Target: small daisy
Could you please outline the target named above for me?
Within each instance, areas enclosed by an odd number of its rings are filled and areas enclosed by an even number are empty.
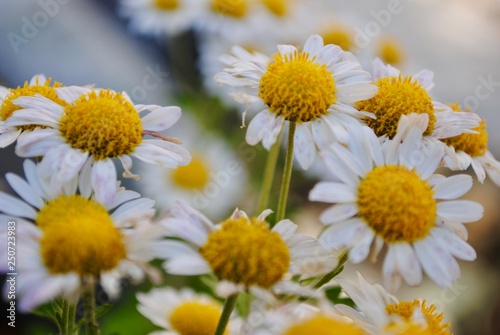
[[[156,325],[166,330],[164,331],[155,331],[149,335],[213,335],[221,315],[222,307],[221,303],[207,295],[194,292],[190,289],[184,288],[178,291],[171,288],[156,288],[147,293],[137,293],[137,299],[140,303],[137,307],[138,311]],[[233,317],[224,333],[225,335],[238,334],[237,327],[239,324],[238,319]]]
[[[358,281],[356,282],[342,278],[336,278],[344,291],[354,302],[358,310],[356,310],[348,306],[339,304],[335,306],[338,311],[354,320],[371,334],[384,335],[450,335],[450,323],[443,323],[444,317],[443,313],[439,313],[434,305],[427,305],[426,300],[400,301],[385,291],[383,287],[377,284],[373,285],[367,282],[362,275],[358,272]]]
[[[199,0],[120,0],[119,14],[130,19],[129,25],[132,30],[141,34],[158,36],[163,35],[171,36],[179,34],[190,29],[198,17],[200,10]]]
[[[10,118],[14,112],[22,108],[12,102],[20,96],[31,96],[38,94],[62,105],[67,104],[56,94],[56,88],[61,87],[62,83],[54,82],[49,78],[48,80],[42,73],[34,76],[29,82],[25,82],[23,87],[19,86],[16,88],[7,88],[0,85],[0,148],[3,148],[15,142],[19,136],[24,131],[31,131],[40,125],[33,124],[29,125],[8,127],[5,124],[6,120]]]
[[[404,63],[405,58],[405,54],[403,46],[399,40],[394,37],[384,36],[377,43],[377,47],[376,52],[378,56],[382,61],[383,63],[388,64],[395,66],[399,65]]]
[[[423,147],[422,134],[427,127],[428,114],[411,114],[410,117],[402,116],[398,132],[393,141],[381,145],[369,127],[351,130],[353,138],[348,149],[339,144],[332,145],[331,152],[323,153],[327,166],[343,181],[339,182],[319,182],[308,195],[311,201],[320,201],[335,204],[321,214],[320,221],[328,226],[319,239],[332,248],[349,248],[349,259],[354,263],[359,263],[367,258],[373,241],[373,260],[385,243],[388,247],[383,267],[384,285],[392,291],[398,290],[403,278],[409,285],[419,285],[422,280],[422,268],[432,280],[442,287],[447,287],[460,277],[460,268],[455,258],[472,261],[476,256],[474,249],[462,239],[467,235],[463,223],[477,221],[482,217],[483,207],[475,202],[464,200],[453,200],[465,194],[472,186],[472,178],[467,175],[457,175],[450,177],[434,174],[444,154],[442,146]],[[407,126],[412,124],[411,117],[419,118],[423,128]]]
[[[466,133],[453,137],[441,139],[448,147],[445,158],[446,166],[453,170],[465,170],[471,165],[479,181],[483,183],[487,174],[495,184],[500,186],[500,164],[488,149],[488,133],[486,127],[486,122],[483,118],[478,127],[471,129],[477,132],[477,134],[470,134]],[[455,112],[463,112],[458,104],[453,104],[450,108]],[[467,110],[466,110],[467,113],[473,113]]]
[[[161,239],[164,233],[161,227],[149,223],[154,213],[154,201],[139,196],[139,193],[118,189],[116,199],[112,204],[104,205],[90,197],[91,191],[89,187],[82,186],[77,195],[77,178],[68,182],[61,193],[51,193],[50,188],[37,178],[36,165],[27,159],[24,163],[25,180],[14,174],[8,173],[6,178],[10,185],[24,201],[0,191],[1,222],[16,221],[16,242],[20,251],[16,271],[21,274],[17,279],[17,289],[20,296],[20,309],[29,310],[60,295],[72,300],[77,298],[83,281],[100,279],[104,289],[112,298],[119,293],[120,278],[127,277],[135,281],[142,280],[146,272],[158,283],[158,271],[147,263],[154,258],[151,247],[154,241]],[[7,225],[1,225],[0,236],[7,240]],[[0,271],[9,272],[5,261],[1,266]],[[6,248],[2,248],[0,256],[6,258]]]
[[[215,80],[221,84],[239,87],[247,87],[255,89],[253,96],[244,92],[233,95],[238,101],[250,105],[255,101],[263,101],[267,107],[256,115],[250,122],[246,135],[246,140],[251,146],[261,142],[268,151],[276,141],[285,124],[291,122],[296,123],[294,154],[303,169],[309,168],[314,160],[317,146],[321,149],[336,140],[345,142],[349,139],[348,128],[359,125],[358,119],[372,114],[360,112],[352,106],[358,101],[372,98],[377,90],[369,74],[363,70],[358,62],[335,45],[323,45],[323,39],[317,34],[308,38],[302,51],[290,45],[278,45],[278,52],[272,60],[262,55],[251,54],[238,47],[232,49],[234,56],[226,55],[222,59],[227,63],[233,60],[232,64],[222,72],[215,76]]]
[[[22,126],[36,124],[47,127],[24,133],[17,139],[16,154],[22,157],[34,157],[43,156],[39,169],[39,176],[49,181],[49,186],[55,190],[61,189],[66,182],[74,178],[82,169],[88,172],[87,176],[99,202],[106,204],[113,202],[117,175],[112,159],[117,157],[125,170],[124,177],[137,177],[130,172],[132,165],[131,155],[149,164],[158,164],[172,169],[189,163],[190,155],[175,139],[166,138],[156,133],[172,126],[182,115],[179,107],[162,107],[155,105],[133,105],[127,95],[109,90],[91,90],[79,87],[56,88],[57,93],[66,104],[60,104],[41,96],[25,97],[18,98],[14,102],[25,109],[19,110],[7,120],[7,126]],[[147,134],[159,137],[159,139],[142,139]],[[151,110],[148,115],[141,117],[140,113],[146,110]]]
[[[159,243],[157,247],[159,257],[167,259],[163,266],[168,273],[180,275],[197,275],[213,273],[221,282],[217,292],[223,297],[242,290],[254,287],[265,289],[273,287],[277,290],[292,288],[293,284],[283,279],[289,275],[299,275],[305,277],[315,276],[327,273],[337,265],[323,248],[313,237],[295,233],[298,227],[289,220],[281,220],[271,230],[264,218],[272,212],[266,209],[258,218],[249,218],[246,213],[237,209],[230,218],[219,224],[215,225],[202,214],[181,201],[178,206],[172,209],[170,217],[160,221],[167,231],[167,236],[182,239],[186,241],[169,240]]]
[[[395,137],[399,120],[402,115],[407,115],[411,113],[427,114],[429,119],[428,126],[424,134],[427,138],[440,139],[455,136],[464,133],[475,133],[470,129],[478,126],[480,119],[474,113],[453,113],[445,108],[442,104],[434,101],[429,94],[430,89],[434,86],[433,79],[433,71],[423,70],[412,76],[403,76],[397,68],[385,64],[378,58],[374,62],[374,79],[378,89],[378,93],[370,99],[356,103],[357,108],[364,111],[373,113],[377,118],[365,118],[365,122],[378,136],[384,139]]]
[[[243,163],[221,139],[208,134],[200,129],[194,120],[183,118],[172,131],[171,136],[183,135],[188,133],[192,135],[183,142],[183,146],[188,149],[192,156],[191,162],[187,165],[172,169],[168,169],[160,166],[143,163],[139,165],[139,172],[143,177],[138,185],[140,193],[150,198],[154,199],[159,209],[164,210],[173,207],[177,200],[184,200],[197,210],[202,210],[211,217],[221,219],[228,216],[236,204],[241,199],[247,180],[247,172]]]

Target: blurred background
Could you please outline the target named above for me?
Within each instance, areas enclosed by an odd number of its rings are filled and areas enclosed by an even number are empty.
[[[356,54],[369,72],[373,57],[379,57],[410,75],[425,67],[433,71],[436,85],[431,92],[435,100],[468,105],[486,120],[489,132],[489,148],[495,157],[500,158],[500,0],[473,0],[303,1],[292,15],[275,19],[259,14],[239,22],[221,12],[207,15],[194,9],[171,20],[172,26],[154,23],[162,17],[151,16],[142,6],[153,1],[81,0],[0,0],[0,85],[10,88],[21,86],[35,74],[42,73],[65,85],[89,85],[128,92],[136,104],[180,105],[185,116],[175,135],[182,139],[195,138],[188,144],[202,155],[206,150],[200,144],[208,139],[218,142],[211,147],[220,148],[211,156],[222,157],[228,162],[237,162],[242,169],[230,181],[234,189],[212,183],[212,189],[199,189],[178,194],[188,197],[216,221],[227,216],[235,206],[254,208],[266,152],[259,146],[252,148],[244,144],[244,129],[239,128],[243,108],[227,97],[228,90],[217,88],[211,77],[223,68],[216,58],[235,43],[257,50],[273,52],[276,44],[292,43],[301,46],[308,35],[318,33]],[[478,251],[478,259],[472,263],[461,262],[462,278],[453,288],[444,290],[427,280],[418,288],[403,287],[397,296],[402,299],[424,298],[442,310],[456,335],[500,335],[500,188],[488,180],[483,184],[477,183],[465,197],[480,202],[485,208],[484,219],[468,225],[470,244]],[[149,289],[150,285],[132,286],[124,281],[124,293],[102,320],[103,334],[145,334],[157,328],[135,310],[135,292]],[[292,219],[306,232],[317,234],[319,230],[318,215],[325,207],[320,204],[307,202],[307,194],[322,173],[301,174],[296,170],[290,197]],[[0,334],[55,334],[56,330],[47,322],[32,316],[18,314],[15,330],[7,326],[4,317],[0,327]],[[0,191],[12,192],[3,178],[8,171],[22,175],[22,159],[16,156],[13,145],[0,150]],[[124,184],[157,199],[159,213],[170,206],[167,190],[144,178],[145,190],[135,180]],[[347,266],[344,275],[351,276],[360,268],[371,282],[381,282],[381,261],[373,265]],[[227,165],[215,165],[206,157],[206,171],[221,175]],[[168,277],[169,285],[202,284],[182,278]],[[223,202],[219,203],[221,196],[215,185],[226,191]],[[146,173],[162,179],[163,171]],[[134,171],[140,173],[142,166],[134,162]],[[199,0],[198,8],[210,1]],[[235,6],[240,0],[225,1]],[[214,212],[209,209],[216,207],[223,210]]]

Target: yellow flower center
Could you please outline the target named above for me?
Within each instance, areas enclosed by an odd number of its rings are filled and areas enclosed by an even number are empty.
[[[199,158],[193,157],[189,165],[184,166],[180,166],[172,172],[172,177],[173,181],[177,186],[188,189],[200,189],[204,187],[207,183],[209,179],[209,172],[206,164],[203,160]]]
[[[236,18],[241,18],[245,16],[247,12],[247,5],[246,0],[212,0],[211,5],[212,10],[217,13],[230,16]]]
[[[486,123],[484,119],[482,119],[478,127],[471,129],[478,132],[480,134],[470,134],[464,133],[460,135],[449,138],[442,139],[443,142],[450,146],[454,147],[456,151],[462,151],[471,156],[472,157],[477,157],[484,156],[488,149],[488,133],[486,129]],[[456,112],[462,112],[458,104],[451,105],[452,109]]]
[[[385,38],[381,40],[378,46],[378,56],[384,63],[394,65],[398,65],[403,61],[404,57],[404,53],[401,46],[396,39],[389,38]]]
[[[175,10],[176,9],[179,7],[179,1],[177,0],[154,0],[154,5],[157,9],[165,11]]]
[[[429,330],[429,334],[438,335],[450,335],[449,324],[450,323],[442,324],[444,317],[443,313],[437,313],[436,306],[432,304],[429,306],[426,305],[425,300],[421,302],[417,299],[412,302],[402,302],[391,304],[386,306],[386,312],[390,315],[400,316],[404,321],[412,321],[412,316],[416,308],[420,309],[428,326],[424,329]],[[414,332],[417,334],[426,334],[424,333]],[[402,333],[410,335],[415,333]]]
[[[384,334],[399,335],[435,335],[425,326],[409,321],[401,321],[403,322],[392,323],[386,326]]]
[[[328,108],[336,102],[336,89],[332,72],[329,71],[324,64],[315,63],[315,58],[309,59],[308,53],[304,52],[296,52],[292,55],[281,56],[278,52],[274,57],[274,61],[268,65],[266,71],[260,79],[259,96],[269,108],[270,111],[284,118],[289,121],[304,122],[312,121],[319,117],[328,114]]]
[[[267,8],[270,11],[275,15],[280,17],[285,15],[287,11],[286,0],[262,0],[264,4]]]
[[[33,96],[38,94],[57,103],[62,106],[66,105],[66,102],[58,97],[55,88],[63,86],[58,82],[54,82],[51,87],[51,78],[49,78],[43,83],[39,83],[37,78],[35,85],[29,86],[29,82],[25,82],[23,87],[18,87],[14,89],[9,89],[9,92],[3,101],[0,107],[0,118],[4,121],[8,119],[13,113],[22,108],[19,106],[14,104],[12,101],[22,96]],[[32,130],[38,127],[45,128],[45,126],[31,125],[23,125],[16,128],[23,130]]]
[[[346,29],[342,28],[338,28],[327,31],[322,36],[325,44],[332,44],[340,46],[343,50],[348,51],[352,50],[353,46],[353,36],[352,32]]]
[[[98,275],[103,272],[115,268],[120,261],[126,257],[126,251],[121,232],[116,228],[107,210],[100,204],[92,200],[76,195],[67,196],[63,195],[48,202],[39,212],[35,221],[43,233],[39,243],[43,262],[51,274],[63,274],[74,271],[80,275]]]
[[[312,334],[319,335],[362,335],[366,333],[359,328],[352,324],[347,323],[335,320],[327,316],[319,315],[300,323],[293,325],[284,332],[283,335],[308,335]]]
[[[173,329],[177,331],[181,335],[214,335],[221,313],[220,307],[214,304],[205,303],[194,301],[188,301],[180,305],[173,310],[169,318],[170,323]],[[228,334],[227,328],[224,334]]]
[[[210,265],[212,269],[219,279],[226,280],[248,286],[253,285],[269,288],[283,277],[290,265],[290,253],[286,244],[278,233],[270,230],[267,223],[256,219],[238,218],[240,219],[228,219],[222,223],[221,228],[210,234],[206,243],[201,247],[200,252]]]
[[[403,166],[390,165],[376,167],[366,175],[358,187],[358,202],[359,214],[372,229],[387,242],[396,242],[401,241],[414,242],[427,236],[434,223],[437,212],[437,205],[433,196],[434,192],[430,184],[420,178],[416,172]]]
[[[411,76],[404,77],[400,76],[394,77],[381,78],[375,83],[379,89],[377,94],[372,99],[361,101],[356,104],[358,109],[374,113],[377,119],[366,118],[367,125],[373,129],[377,136],[387,135],[389,138],[393,138],[396,133],[399,120],[402,114],[419,113],[427,113],[429,116],[429,123],[424,135],[430,135],[434,128],[434,124],[436,120],[432,100],[426,90],[418,81],[414,80]]]
[[[142,141],[142,121],[139,114],[132,104],[122,94],[105,90],[101,90],[97,93],[93,91],[80,97],[75,101],[65,107],[64,114],[61,118],[59,128],[62,135],[70,146],[85,152],[89,152],[97,160],[117,157],[130,154]]]

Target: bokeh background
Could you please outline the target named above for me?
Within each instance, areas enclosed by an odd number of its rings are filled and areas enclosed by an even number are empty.
[[[244,130],[239,128],[240,118],[236,112],[202,93],[200,75],[196,63],[200,55],[200,39],[187,32],[178,37],[146,36],[136,34],[129,28],[127,19],[118,15],[118,0],[0,0],[0,86],[17,87],[39,72],[67,85],[94,85],[119,91],[136,92],[137,102],[164,105],[181,105],[185,114],[195,117],[214,133],[222,136],[244,162],[247,151],[235,149],[243,142]],[[395,40],[402,60],[399,65],[406,75],[427,67],[434,72],[436,85],[432,92],[433,99],[444,102],[458,102],[472,107],[482,117],[486,119],[489,132],[489,150],[499,159],[500,151],[500,0],[375,0],[328,1],[322,4],[341,23],[354,31],[369,31],[371,35],[359,56],[369,67],[371,58],[377,55],[376,44],[385,37]],[[461,262],[462,278],[453,288],[444,290],[427,280],[418,288],[405,287],[397,294],[400,299],[424,298],[444,311],[456,335],[500,335],[500,188],[488,180],[483,184],[477,183],[465,197],[478,201],[485,207],[484,219],[468,225],[469,243],[478,251],[478,259],[472,263]],[[115,308],[102,318],[103,334],[145,334],[156,328],[136,311],[134,292],[148,289],[148,283],[133,287],[124,281],[124,294],[115,304]],[[318,215],[325,206],[304,201],[315,179],[295,172],[291,195],[292,219],[300,225],[302,230],[316,234],[319,230]],[[56,330],[47,322],[33,316],[17,314],[16,329],[8,328],[4,316],[0,325],[0,334],[55,334]],[[22,163],[11,146],[0,150],[0,190],[10,192],[4,177],[7,172],[22,174]],[[381,282],[380,261],[373,265],[347,266],[343,276],[352,276],[360,268],[369,280]],[[257,159],[247,164],[250,184],[258,184],[264,153],[260,146],[254,149]],[[26,29],[27,22],[34,22],[41,11],[46,11],[50,3],[56,3],[46,21],[38,17],[40,24],[30,31]],[[238,206],[253,205],[256,193],[250,190],[240,198]],[[402,10],[388,18],[376,16],[396,2]],[[158,73],[154,87],[144,90],[144,78],[152,72]],[[169,285],[203,284],[181,278],[168,277]],[[22,42],[12,44],[12,33],[23,36]],[[137,188],[133,181],[126,186]],[[190,137],[189,130],[183,136]]]

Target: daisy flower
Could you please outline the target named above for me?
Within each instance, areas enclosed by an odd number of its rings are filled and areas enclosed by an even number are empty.
[[[156,325],[166,330],[164,331],[155,331],[149,335],[213,335],[221,315],[222,307],[221,303],[208,295],[197,293],[188,288],[184,288],[177,290],[170,288],[156,288],[147,293],[137,293],[137,299],[140,303],[137,307],[138,311]],[[234,334],[238,334],[237,329],[239,323],[237,318],[233,317],[224,333],[225,335]]]
[[[131,155],[150,164],[158,164],[172,169],[189,163],[190,155],[175,139],[167,138],[156,133],[171,127],[181,116],[180,108],[175,106],[163,107],[155,105],[133,105],[126,93],[120,93],[109,90],[91,90],[79,87],[56,88],[57,93],[65,103],[60,104],[41,96],[21,97],[13,101],[24,109],[18,111],[6,121],[7,126],[22,126],[36,124],[47,127],[24,133],[17,139],[16,154],[22,157],[34,157],[43,156],[39,169],[39,177],[46,179],[54,190],[61,189],[66,182],[74,178],[84,168],[87,172],[87,176],[99,202],[106,204],[113,202],[117,175],[112,159],[119,158],[125,171],[124,177],[138,177],[130,172],[132,165]],[[159,139],[142,139],[147,134],[159,137]],[[149,109],[150,113],[142,117],[140,113]]]
[[[19,86],[16,88],[7,88],[0,85],[0,148],[3,148],[15,142],[19,136],[24,131],[31,131],[40,125],[33,124],[20,126],[7,127],[5,123],[16,111],[23,108],[13,103],[14,100],[21,96],[32,96],[38,94],[62,105],[67,104],[56,94],[56,88],[61,87],[62,83],[54,82],[49,78],[48,80],[42,73],[34,76],[29,82],[25,82],[23,86]]]
[[[249,218],[245,212],[236,209],[230,218],[216,225],[201,213],[180,201],[177,207],[173,208],[170,217],[160,221],[167,231],[167,236],[185,240],[166,240],[157,244],[158,257],[168,259],[163,265],[168,273],[180,275],[197,275],[213,273],[221,282],[217,292],[222,296],[227,296],[242,290],[254,287],[266,290],[270,288],[287,291],[295,288],[292,283],[285,280],[285,276],[294,275],[309,277],[327,273],[337,265],[322,246],[312,237],[296,233],[297,225],[288,220],[281,220],[271,230],[264,218],[272,212],[268,209],[256,218]]]
[[[338,311],[352,319],[358,324],[362,326],[369,334],[384,335],[450,335],[450,323],[444,323],[444,314],[438,312],[435,305],[428,305],[425,300],[400,301],[390,294],[381,286],[377,284],[373,285],[367,282],[363,276],[358,272],[358,281],[348,280],[341,277],[335,279],[341,286],[344,291],[356,304],[357,310],[345,305],[337,304],[335,307]]]
[[[470,134],[466,133],[453,137],[441,139],[448,147],[445,158],[446,166],[453,170],[465,170],[471,165],[480,183],[483,183],[487,173],[495,184],[500,186],[500,164],[488,149],[488,133],[486,127],[486,120],[482,119],[478,127],[472,129],[477,134]],[[449,107],[455,112],[463,112],[458,104],[453,104]],[[474,113],[467,110],[465,111],[468,113]]]
[[[360,125],[358,119],[372,114],[358,111],[352,105],[358,101],[368,99],[376,93],[377,89],[372,83],[371,77],[350,55],[343,52],[338,45],[323,45],[323,39],[318,35],[313,35],[307,39],[301,52],[291,45],[278,45],[278,52],[272,60],[261,55],[251,54],[239,47],[232,48],[233,56],[225,55],[223,61],[231,64],[225,71],[216,75],[215,80],[221,84],[239,87],[253,88],[253,95],[243,92],[233,95],[239,102],[251,104],[255,101],[263,101],[267,108],[261,111],[250,121],[246,135],[246,141],[252,146],[262,141],[263,146],[269,150],[276,140],[284,125],[290,122],[296,123],[294,154],[303,169],[309,168],[314,160],[317,146],[321,149],[336,140],[347,142],[349,135],[347,129]]]
[[[105,205],[90,197],[91,189],[83,185],[77,194],[78,179],[70,180],[60,193],[53,193],[42,180],[38,180],[35,163],[25,159],[24,166],[25,180],[14,174],[8,173],[5,178],[23,201],[0,191],[1,222],[15,221],[18,249],[23,251],[18,254],[17,271],[22,274],[17,279],[17,292],[20,296],[20,309],[29,310],[60,295],[68,299],[76,299],[84,281],[92,281],[100,278],[102,286],[112,298],[119,293],[120,278],[127,277],[135,281],[142,280],[145,273],[150,274],[155,282],[159,280],[158,271],[147,263],[154,258],[151,247],[154,241],[162,238],[164,232],[161,227],[150,223],[154,212],[152,199],[141,198],[138,193],[119,188],[114,203]],[[0,237],[7,240],[7,225],[0,225]],[[7,248],[1,248],[0,256],[6,258]],[[5,261],[1,266],[0,271],[9,272]]]
[[[163,35],[171,36],[179,34],[191,28],[191,27],[198,17],[201,7],[198,0],[121,0],[119,6],[119,14],[130,19],[129,25],[132,30],[141,34],[158,36]]]
[[[466,237],[466,230],[462,223],[477,221],[482,217],[483,207],[475,202],[455,199],[465,194],[472,186],[472,178],[467,175],[456,175],[448,178],[434,173],[444,155],[443,146],[423,147],[422,134],[427,127],[428,114],[411,114],[410,117],[402,116],[397,134],[393,140],[382,145],[368,127],[351,130],[352,140],[348,149],[340,144],[332,144],[331,151],[323,154],[327,165],[341,180],[341,182],[320,182],[310,191],[309,200],[335,204],[322,213],[320,221],[328,227],[319,238],[324,244],[334,248],[349,248],[349,259],[354,263],[359,263],[367,258],[372,242],[374,242],[373,260],[379,252],[383,245],[387,243],[388,249],[383,266],[384,285],[392,291],[398,290],[403,278],[410,286],[422,283],[422,268],[432,280],[442,287],[447,287],[460,277],[460,268],[455,258],[471,261],[477,257],[474,249],[462,239]],[[420,119],[421,128],[413,127],[410,118]]]
[[[171,132],[172,137],[188,133],[192,135],[183,142],[184,147],[189,150],[192,156],[191,162],[187,165],[172,169],[168,169],[160,166],[140,163],[138,171],[143,177],[138,186],[140,193],[150,198],[154,199],[159,209],[164,210],[173,207],[177,200],[184,200],[197,210],[202,210],[211,217],[220,219],[228,215],[242,196],[247,179],[247,172],[243,163],[227,145],[224,141],[201,130],[199,126],[193,119],[183,118]]]
[[[358,109],[373,113],[377,118],[365,118],[366,125],[373,129],[376,135],[384,139],[390,139],[395,136],[400,118],[411,113],[427,114],[429,119],[428,126],[424,133],[425,136],[434,139],[440,139],[455,136],[464,133],[475,133],[470,129],[478,126],[480,120],[478,116],[472,113],[454,113],[445,108],[443,104],[434,101],[428,93],[434,85],[433,78],[433,71],[423,70],[412,76],[403,76],[398,69],[390,65],[386,65],[378,58],[373,63],[375,84],[378,88],[378,93],[370,99],[356,103]]]

